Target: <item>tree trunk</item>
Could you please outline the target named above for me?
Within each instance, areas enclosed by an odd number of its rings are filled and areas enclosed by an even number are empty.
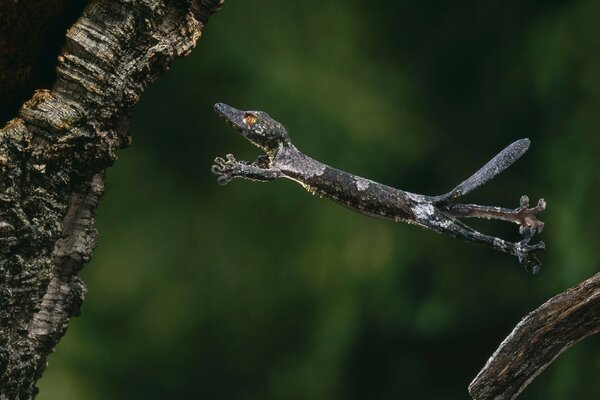
[[[0,133],[0,399],[32,399],[37,391],[35,385],[45,369],[47,357],[64,334],[70,317],[77,315],[86,291],[84,284],[77,275],[83,264],[89,260],[96,241],[94,215],[98,200],[103,191],[104,171],[115,159],[115,151],[129,144],[128,127],[131,112],[146,87],[178,57],[188,54],[194,46],[210,14],[221,5],[222,0],[97,0],[90,2],[79,19],[67,32],[65,45],[58,58],[56,81],[51,90],[38,90],[21,108],[16,118],[8,122]],[[0,72],[12,71],[3,54]],[[8,6],[0,8],[2,20],[15,14],[6,13]],[[66,1],[51,1],[46,4],[66,5]],[[14,89],[4,84],[0,88],[3,92]],[[0,40],[0,50],[7,50]],[[27,74],[19,81],[27,82]]]

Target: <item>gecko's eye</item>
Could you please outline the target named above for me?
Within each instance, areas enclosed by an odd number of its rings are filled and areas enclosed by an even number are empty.
[[[244,117],[243,121],[249,126],[253,126],[257,121],[257,120],[256,116],[250,113],[247,113]]]

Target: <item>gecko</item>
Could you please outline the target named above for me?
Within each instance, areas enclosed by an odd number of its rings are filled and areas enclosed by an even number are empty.
[[[241,135],[264,152],[253,162],[236,160],[232,154],[216,158],[211,170],[217,176],[218,184],[225,185],[235,178],[240,178],[264,182],[280,178],[286,178],[298,183],[311,193],[324,197],[364,215],[412,224],[459,239],[480,244],[517,257],[518,261],[534,274],[540,271],[542,265],[537,254],[546,247],[542,241],[530,245],[531,238],[542,231],[544,224],[535,215],[546,208],[545,199],[540,199],[535,207],[529,208],[529,199],[526,195],[520,198],[519,207],[512,209],[500,207],[456,203],[458,198],[473,191],[493,178],[517,160],[529,149],[530,139],[519,139],[505,148],[476,172],[449,192],[436,196],[417,194],[391,187],[335,168],[320,162],[304,154],[294,146],[285,127],[264,111],[243,111],[222,103],[217,103],[213,110]],[[467,225],[462,219],[481,218],[509,221],[518,224],[522,240],[512,242],[482,233]]]

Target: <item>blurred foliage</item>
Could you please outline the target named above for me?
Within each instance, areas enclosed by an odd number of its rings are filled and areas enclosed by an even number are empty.
[[[597,272],[600,258],[599,170],[600,77],[600,1],[357,1],[285,2],[273,0],[230,1],[211,20],[196,50],[150,88],[136,111],[131,129],[135,141],[108,173],[107,190],[97,215],[101,239],[93,261],[82,274],[90,289],[81,318],[73,319],[41,383],[40,399],[465,399],[467,385],[518,320],[550,297]],[[342,169],[413,192],[438,195],[468,176],[498,151],[519,137],[532,138],[531,150],[519,162],[466,200],[515,208],[521,195],[548,200],[542,274],[530,277],[512,257],[403,224],[367,218],[310,195],[290,181],[263,183],[237,181],[220,188],[210,170],[213,157],[231,152],[241,159],[253,159],[259,153],[211,112],[217,100],[245,109],[265,110],[285,124],[297,146],[311,156]],[[600,340],[594,336],[568,350],[523,393],[522,399],[599,399]],[[516,227],[482,222],[480,229],[517,239]]]

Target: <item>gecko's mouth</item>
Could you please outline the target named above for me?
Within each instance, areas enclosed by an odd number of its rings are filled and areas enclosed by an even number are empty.
[[[222,103],[216,103],[214,106],[214,110],[217,115],[223,119],[224,119],[227,124],[231,126],[243,135],[244,135],[244,130],[246,126],[244,119],[245,112],[237,109],[226,104]]]

